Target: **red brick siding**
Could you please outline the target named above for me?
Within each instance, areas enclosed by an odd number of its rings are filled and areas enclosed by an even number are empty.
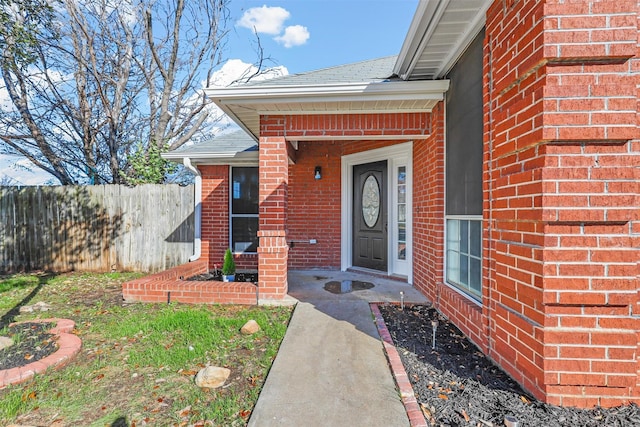
[[[261,116],[261,136],[267,137],[274,136],[284,136],[293,140],[297,138],[330,137],[350,137],[357,138],[378,137],[382,136],[391,138],[403,136],[407,137],[427,135],[431,132],[428,126],[430,113],[404,113],[402,114],[338,114],[316,115],[272,116]]]
[[[536,396],[557,404],[584,406],[599,405],[608,406],[638,399],[638,319],[630,315],[637,306],[639,244],[637,230],[638,213],[638,144],[630,140],[637,138],[637,76],[631,72],[637,53],[637,2],[558,1],[539,2],[495,2],[487,14],[485,78],[489,78],[485,94],[486,112],[486,187],[485,220],[492,236],[487,241],[488,306],[490,315],[490,355]]]
[[[406,142],[408,141],[405,138],[400,140],[367,140],[351,141],[347,141],[343,144],[343,148],[342,155],[346,155],[365,152],[368,151],[393,145]],[[415,144],[424,142],[422,140],[414,140]]]
[[[230,245],[229,226],[230,228],[229,206],[230,170],[228,165],[202,165],[197,167],[202,175],[202,246],[201,259],[208,260],[209,269],[222,268],[224,252]],[[257,270],[257,254],[240,254],[234,256],[238,270]]]
[[[341,156],[366,151],[405,142],[407,139],[378,140],[300,141],[295,156],[295,164],[289,165],[286,235],[287,242],[316,239],[318,243],[314,246],[307,243],[294,243],[288,254],[288,267],[294,269],[321,268],[340,269],[341,217]],[[430,131],[430,113],[413,113],[409,114],[368,114],[346,115],[261,116],[262,136],[285,136],[295,140],[294,136],[312,136],[359,137],[364,135],[375,136],[385,135],[390,138],[394,135],[424,135]],[[322,178],[319,182],[314,179],[313,172],[316,166],[322,166]]]
[[[289,256],[289,268],[296,269],[322,268],[331,269],[340,269],[341,219],[341,155],[343,148],[343,142],[327,141],[314,141],[312,142],[300,142],[296,156],[297,162],[289,168],[289,181],[287,239],[290,243]],[[313,176],[316,165],[322,167],[322,179],[317,181]],[[309,239],[317,239],[317,244],[309,244]]]
[[[221,266],[222,255],[229,245],[229,166],[223,165],[198,166],[202,179],[202,251],[201,258],[208,260],[210,267]]]
[[[343,141],[299,141],[295,164],[289,166],[289,182],[287,226],[287,242],[299,240],[307,242],[311,239],[317,239],[317,245],[296,242],[289,250],[289,268],[294,269],[324,268],[339,269],[341,265],[340,253],[341,245],[341,159],[343,155],[358,153],[406,142],[406,140],[374,140],[354,141],[347,140]],[[313,178],[315,166],[322,166],[322,178],[319,182]]]
[[[495,1],[487,13],[485,49],[484,262],[482,308],[443,283],[444,235],[444,115],[442,103],[430,114],[308,115],[261,117],[261,180],[267,186],[261,192],[261,272],[266,271],[264,291],[281,296],[287,267],[306,268],[317,262],[327,267],[339,265],[339,163],[340,156],[396,143],[383,141],[301,142],[292,166],[285,159],[294,155],[284,139],[323,137],[348,138],[378,137],[407,139],[416,137],[414,149],[414,283],[442,311],[507,371],[536,396],[553,403],[582,406],[598,405],[609,406],[640,398],[638,343],[640,231],[638,189],[640,146],[637,133],[638,113],[638,2],[629,1]],[[298,246],[287,252],[286,239],[304,240],[317,238],[317,247]],[[315,165],[323,166],[323,187],[320,191],[312,177]],[[312,235],[324,226],[327,242]],[[300,218],[311,213],[307,225]]]
[[[288,215],[288,190],[289,169],[288,142],[281,136],[261,136],[259,146],[259,229],[258,266],[260,297],[267,299],[281,299],[286,296],[288,289],[287,273],[288,255],[288,247],[286,239],[286,231]],[[267,130],[273,126],[272,119],[261,119],[261,135],[268,134]]]
[[[544,57],[554,60],[574,62],[578,60],[596,61],[603,59],[607,61],[618,58],[627,59],[636,55],[637,43],[637,27],[636,16],[637,4],[635,0],[598,1],[582,1],[569,3],[559,0],[547,0],[544,6]]]
[[[413,154],[413,273],[415,286],[432,301],[438,301],[438,284],[442,282],[444,249],[444,185],[445,181],[444,170],[444,106],[441,102],[434,110],[432,116],[432,122],[433,133],[428,139],[414,143]]]

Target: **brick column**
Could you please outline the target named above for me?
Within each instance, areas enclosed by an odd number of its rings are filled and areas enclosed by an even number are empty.
[[[638,264],[640,245],[637,223],[640,218],[639,202],[640,154],[638,139],[638,3],[634,1],[495,1],[487,14],[486,65],[490,130],[487,137],[487,171],[489,209],[485,216],[494,233],[494,245],[488,257],[495,266],[490,282],[490,354],[512,375],[538,397],[555,404],[571,406],[610,406],[640,399],[638,373]]]
[[[287,271],[288,255],[287,234],[286,230],[287,222],[288,179],[289,165],[287,150],[287,142],[283,136],[261,137],[259,145],[259,178],[260,182],[259,193],[259,246],[258,250],[259,296],[260,300],[275,300],[284,298],[288,290]]]

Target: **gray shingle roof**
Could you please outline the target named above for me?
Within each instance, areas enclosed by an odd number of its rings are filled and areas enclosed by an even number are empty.
[[[177,156],[184,157],[196,157],[203,154],[209,155],[214,154],[218,154],[222,155],[229,154],[233,154],[241,152],[249,152],[258,150],[258,146],[252,137],[243,130],[238,130],[232,132],[223,134],[210,138],[189,146],[183,146],[169,153],[173,157]]]
[[[381,58],[354,63],[327,68],[319,70],[284,76],[272,79],[258,81],[254,81],[238,86],[273,86],[280,85],[284,86],[309,85],[317,85],[337,83],[354,83],[375,82],[387,80],[396,80],[393,75],[393,69],[398,56],[390,56]]]

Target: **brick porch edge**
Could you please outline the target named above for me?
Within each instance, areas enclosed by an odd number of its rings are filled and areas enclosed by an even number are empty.
[[[385,352],[402,400],[410,422],[410,427],[427,427],[428,425],[418,404],[412,387],[399,355],[388,330],[378,307],[379,303],[370,303],[370,308],[374,316],[377,329],[382,341]]]
[[[244,282],[189,281],[184,279],[200,274],[209,272],[208,264],[206,260],[201,260],[177,266],[161,272],[123,283],[122,289],[124,302],[149,302],[153,303],[170,302],[216,304],[235,304],[254,305],[258,304],[258,287],[252,283]]]
[[[28,320],[20,323],[56,323],[56,326],[49,330],[50,333],[57,335],[56,341],[58,346],[58,350],[52,354],[39,360],[21,367],[11,368],[13,369],[0,370],[0,389],[4,388],[9,385],[24,382],[38,374],[42,373],[51,367],[59,368],[67,364],[77,355],[81,348],[82,343],[79,337],[70,333],[75,328],[75,322],[68,319],[44,319]]]

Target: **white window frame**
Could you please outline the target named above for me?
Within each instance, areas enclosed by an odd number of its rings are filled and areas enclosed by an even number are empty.
[[[480,305],[482,301],[483,285],[483,259],[482,255],[483,247],[483,219],[482,215],[445,215],[444,229],[445,231],[444,236],[445,240],[444,251],[444,282],[446,283],[454,289],[460,292],[465,296]],[[480,222],[480,252],[479,256],[471,255],[469,250],[466,255],[471,258],[478,259],[480,264],[479,278],[480,288],[480,294],[474,293],[468,283],[466,284],[455,282],[449,280],[449,267],[448,262],[450,249],[449,249],[448,220],[469,221]],[[468,248],[470,248],[470,242],[467,242]],[[470,269],[468,271],[470,274]]]

